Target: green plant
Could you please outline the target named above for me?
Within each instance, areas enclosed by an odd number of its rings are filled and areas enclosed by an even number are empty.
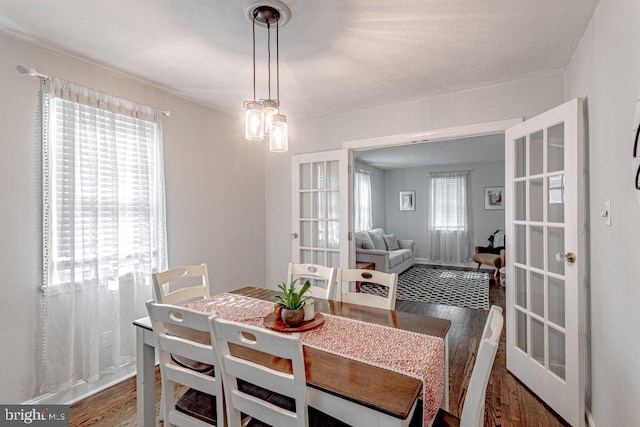
[[[289,310],[296,310],[302,308],[306,300],[311,297],[303,295],[309,290],[311,284],[308,279],[301,288],[296,292],[295,285],[298,279],[296,279],[288,286],[284,282],[277,287],[282,290],[282,294],[274,296],[276,303],[276,307],[281,306]]]

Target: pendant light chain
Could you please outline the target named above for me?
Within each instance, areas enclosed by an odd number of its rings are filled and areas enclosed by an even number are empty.
[[[255,28],[255,16],[253,19],[253,97],[254,103],[256,100],[256,55]]]
[[[267,36],[268,44],[268,99],[271,99],[271,48],[270,27],[270,22],[267,21],[266,26],[267,24],[267,30],[268,38]]]
[[[277,73],[276,79],[277,77],[277,95],[278,107],[280,104],[280,95],[279,76],[279,17],[276,23],[276,53]]]

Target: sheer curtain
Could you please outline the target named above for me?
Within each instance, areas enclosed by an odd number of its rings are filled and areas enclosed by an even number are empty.
[[[430,173],[430,211],[428,233],[428,258],[434,261],[465,262],[471,259],[468,219],[467,192],[467,180],[468,172],[449,172],[445,173]]]
[[[43,282],[43,346],[41,392],[56,392],[65,390],[81,380],[89,383],[98,380],[104,374],[116,373],[123,364],[135,361],[135,332],[131,322],[146,315],[144,302],[152,297],[151,272],[167,268],[162,138],[158,114],[155,110],[54,78],[43,83]]]
[[[354,208],[355,212],[354,217],[354,227],[356,232],[361,231],[370,230],[372,227],[372,204],[370,172],[357,169],[354,176]]]

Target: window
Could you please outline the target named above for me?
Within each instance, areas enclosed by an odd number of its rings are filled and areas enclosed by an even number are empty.
[[[430,227],[432,230],[449,231],[467,231],[467,207],[466,182],[467,172],[460,173],[444,173],[432,174],[430,179],[431,209]]]
[[[107,373],[117,373],[120,367],[135,360],[135,336],[130,322],[146,315],[144,302],[152,297],[151,273],[166,268],[165,206],[161,132],[155,110],[56,79],[46,81],[43,87],[43,245],[44,264],[43,368],[42,389],[49,392],[63,391],[81,380],[91,383]]]
[[[357,169],[354,176],[354,207],[355,211],[354,220],[354,227],[356,232],[370,230],[372,227],[372,202],[370,172]]]

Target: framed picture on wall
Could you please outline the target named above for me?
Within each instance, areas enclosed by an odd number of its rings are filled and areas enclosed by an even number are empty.
[[[485,203],[485,210],[505,210],[504,201],[504,187],[484,187]]]
[[[405,190],[399,192],[399,211],[415,211],[415,195],[417,193],[413,190]]]

